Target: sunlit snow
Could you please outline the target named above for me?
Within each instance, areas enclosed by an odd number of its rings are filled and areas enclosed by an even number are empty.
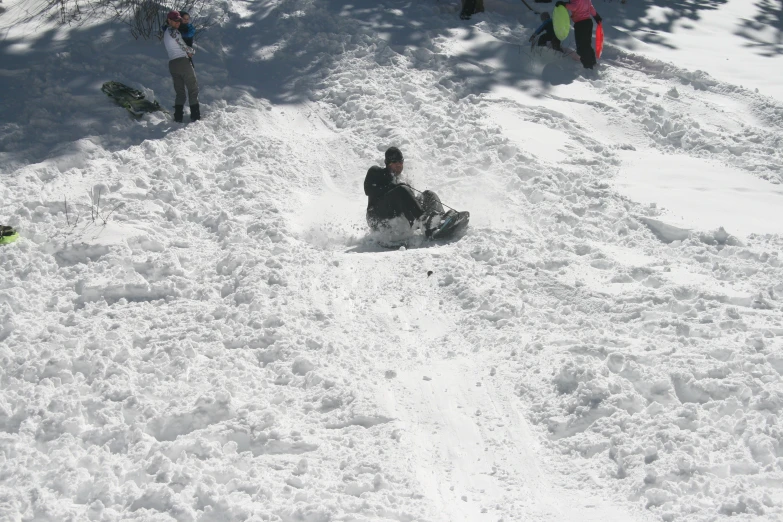
[[[517,0],[485,0],[486,11],[462,22],[457,0],[382,1],[278,0],[208,2],[196,21],[227,11],[228,18],[197,35],[194,61],[200,86],[202,121],[175,125],[163,112],[135,119],[99,91],[103,81],[120,80],[170,108],[175,97],[161,41],[133,40],[124,24],[89,16],[62,26],[57,8],[45,18],[30,16],[43,2],[1,0],[0,19],[0,224],[15,226],[22,237],[0,251],[0,520],[557,522],[783,520],[783,152],[780,7],[766,0],[594,1],[606,25],[605,51],[596,70],[527,43],[540,18]],[[392,144],[405,152],[405,176],[415,188],[435,190],[446,205],[471,212],[471,225],[460,240],[383,249],[366,230],[363,176]]]

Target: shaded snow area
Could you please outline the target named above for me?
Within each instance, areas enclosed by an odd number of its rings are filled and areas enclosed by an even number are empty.
[[[335,2],[323,0],[215,1],[212,10],[228,9],[229,19],[197,36],[196,70],[201,86],[202,121],[179,125],[160,112],[135,120],[99,92],[104,80],[123,81],[170,107],[174,99],[162,42],[133,41],[125,27],[100,18],[69,25],[26,17],[31,2],[2,0],[0,53],[0,223],[14,225],[23,237],[0,251],[0,520],[539,522],[783,520],[783,153],[783,99],[758,76],[780,73],[780,22],[769,16],[771,2],[595,2],[608,28],[605,52],[596,71],[584,71],[576,61],[526,44],[539,19],[519,1],[485,0],[486,12],[460,22],[456,0]],[[366,230],[363,176],[393,144],[405,153],[405,176],[417,188],[435,190],[446,204],[472,213],[470,227],[458,241],[391,250],[380,248]],[[738,64],[733,73],[720,64],[715,52]]]

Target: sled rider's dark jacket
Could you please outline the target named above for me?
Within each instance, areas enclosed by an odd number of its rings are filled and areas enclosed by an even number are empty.
[[[372,166],[368,171],[364,183],[364,189],[365,193],[368,197],[368,205],[367,210],[370,214],[375,209],[383,196],[392,188],[397,185],[393,175],[388,167],[384,168],[377,166]]]
[[[398,181],[388,167],[384,168],[373,166],[368,170],[364,184],[365,193],[368,197],[367,218],[368,222],[372,228],[377,227],[380,223],[399,216],[404,216],[412,227],[415,220],[423,214],[424,210],[409,185]]]

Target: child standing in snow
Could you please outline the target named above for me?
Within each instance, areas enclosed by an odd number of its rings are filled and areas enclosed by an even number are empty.
[[[180,25],[179,30],[183,40],[188,47],[193,47],[193,41],[195,33],[195,27],[190,22],[190,14],[184,11],[181,11],[180,14],[182,21]],[[189,58],[191,64],[195,68],[192,57]]]
[[[181,11],[180,14],[182,21],[180,25],[179,30],[183,40],[188,47],[193,47],[193,41],[195,33],[195,29],[194,25],[190,23],[190,14],[184,11]]]
[[[529,40],[531,43],[539,34],[543,33],[538,40],[537,46],[546,46],[547,42],[552,42],[552,49],[558,51],[562,51],[560,41],[555,34],[553,23],[549,14],[544,12],[540,14],[542,22],[540,26],[536,30]]]
[[[592,44],[592,40],[593,18],[598,25],[603,21],[600,16],[596,11],[591,0],[570,0],[569,2],[557,1],[556,6],[565,6],[568,10],[574,23],[574,32],[576,44],[576,51],[580,58],[581,62],[585,68],[592,69],[597,62]]]

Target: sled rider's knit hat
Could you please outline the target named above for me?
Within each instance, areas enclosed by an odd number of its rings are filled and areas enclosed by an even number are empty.
[[[385,162],[387,165],[391,163],[398,162],[403,162],[403,156],[401,151],[396,147],[391,147],[386,150],[385,155]]]
[[[177,11],[173,10],[168,13],[167,18],[169,20],[177,22],[182,20],[180,13]]]

